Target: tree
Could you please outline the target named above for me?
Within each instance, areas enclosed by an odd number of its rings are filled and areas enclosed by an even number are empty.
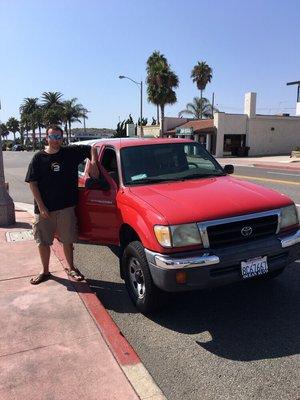
[[[78,98],[72,98],[71,100],[67,100],[63,102],[63,117],[62,119],[65,124],[65,127],[67,127],[66,133],[67,135],[67,141],[69,144],[69,140],[71,137],[71,124],[74,122],[80,122],[81,124],[80,118],[87,118],[87,110],[79,103],[77,103]]]
[[[38,98],[25,98],[23,101],[22,105],[20,107],[21,119],[26,119],[27,123],[28,126],[29,124],[29,130],[32,130],[32,137],[33,149],[35,149],[35,130],[37,127],[36,115],[36,111],[39,109]],[[27,131],[27,138],[28,136],[28,129]]]
[[[63,94],[59,92],[43,92],[41,98],[42,96],[42,107],[44,111],[43,117],[44,123],[45,125],[56,124],[60,124],[63,122],[64,116],[64,111],[63,102],[62,100]]]
[[[150,75],[152,70],[154,67],[156,63],[161,62],[165,63],[167,65],[168,63],[166,57],[158,51],[154,51],[150,57],[149,55],[149,57],[146,64],[147,65],[146,70],[147,74]],[[156,108],[157,106],[157,124],[159,124],[159,106],[157,103]]]
[[[207,84],[207,83],[211,82],[212,76],[212,69],[207,63],[203,61],[201,62],[199,61],[194,67],[191,72],[191,77],[194,83],[196,83],[197,87],[200,91],[201,95],[201,100],[202,102],[203,92]],[[202,119],[202,113],[199,118]]]
[[[214,107],[212,111],[212,106],[208,99],[204,97],[202,97],[202,99],[198,97],[194,97],[193,102],[186,105],[186,109],[183,110],[179,112],[178,116],[180,117],[186,114],[191,116],[196,119],[201,119],[201,117],[204,117],[205,119],[209,118],[213,118],[213,111],[217,111],[216,107],[215,109]]]
[[[13,133],[14,139],[14,143],[16,140],[16,133],[19,132],[20,127],[19,126],[19,122],[16,118],[12,117],[10,117],[7,122],[6,125],[8,130]]]
[[[9,131],[6,124],[2,123],[0,125],[0,129],[1,135],[5,140],[9,134]]]
[[[62,100],[63,94],[59,92],[43,92],[42,95],[43,108],[47,109],[51,108],[55,106],[62,106],[63,104]]]
[[[164,112],[166,104],[174,104],[177,100],[176,94],[174,89],[178,87],[179,80],[176,74],[171,70],[170,65],[166,62],[166,58],[162,55],[160,59],[159,58],[149,67],[146,82],[147,80],[147,88],[148,100],[152,103],[160,106],[161,114],[161,129],[160,136],[162,136],[164,132]],[[150,57],[154,57],[155,51]]]

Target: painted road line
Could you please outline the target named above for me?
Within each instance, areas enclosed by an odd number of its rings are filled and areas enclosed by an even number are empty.
[[[253,180],[263,181],[277,183],[283,184],[300,186],[300,182],[297,182],[280,180],[265,178],[251,176],[235,175],[236,174],[232,175],[237,178]]]
[[[276,174],[280,175],[293,176],[300,177],[300,174],[285,173],[277,172],[267,171],[268,174]]]

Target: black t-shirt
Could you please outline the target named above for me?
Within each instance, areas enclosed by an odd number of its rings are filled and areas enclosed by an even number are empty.
[[[76,205],[78,200],[78,165],[91,155],[91,147],[86,145],[74,145],[59,148],[61,149],[55,154],[49,154],[44,151],[40,151],[35,154],[29,166],[25,180],[27,182],[37,182],[42,199],[45,205],[49,211],[59,210]],[[34,205],[35,213],[39,215],[39,208],[34,200]]]

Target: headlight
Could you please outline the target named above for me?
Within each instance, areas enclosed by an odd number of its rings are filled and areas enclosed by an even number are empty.
[[[173,247],[179,247],[197,244],[201,244],[202,243],[197,225],[195,224],[185,224],[181,225],[171,226],[172,240]]]
[[[290,206],[289,206],[281,208],[281,215],[280,230],[284,229],[288,227],[298,225],[299,223],[299,221],[296,207],[294,206],[296,205],[292,205]]]
[[[170,226],[171,227],[165,226],[155,226],[154,229],[155,235],[157,239],[161,246],[166,247],[180,247],[198,244],[201,244],[202,242],[199,231],[196,224],[192,223],[193,224],[186,224]]]
[[[172,247],[171,241],[170,228],[167,226],[156,225],[155,227],[154,225],[154,230],[156,238],[161,246],[166,247]]]

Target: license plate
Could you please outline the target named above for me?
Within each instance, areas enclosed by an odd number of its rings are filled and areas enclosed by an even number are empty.
[[[263,257],[259,257],[241,262],[241,269],[242,275],[244,279],[250,278],[268,273],[268,271],[267,256]]]

